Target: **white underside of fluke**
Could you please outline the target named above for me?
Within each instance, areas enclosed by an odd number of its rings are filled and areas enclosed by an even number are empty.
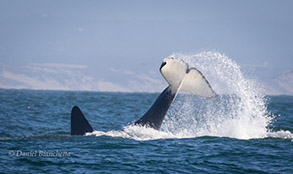
[[[213,90],[208,82],[201,72],[194,68],[189,68],[187,63],[184,62],[184,61],[172,58],[167,58],[163,60],[166,64],[160,69],[161,73],[170,86],[172,91],[176,92],[181,91],[187,92],[196,95],[207,98],[216,97],[217,95]]]

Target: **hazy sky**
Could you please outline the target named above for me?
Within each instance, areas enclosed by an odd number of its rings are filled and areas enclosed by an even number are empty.
[[[251,68],[266,67],[264,77],[259,77],[268,79],[293,70],[293,1],[263,0],[240,1],[234,0],[228,1],[204,0],[200,1],[192,0],[157,0],[135,1],[121,0],[117,1],[105,0],[94,1],[86,0],[64,0],[60,1],[52,0],[0,0],[0,77],[1,87],[13,87],[36,88],[31,84],[27,84],[19,79],[35,80],[39,83],[49,81],[45,76],[40,77],[41,70],[37,71],[37,68],[47,68],[46,75],[51,80],[60,78],[58,73],[50,72],[59,68],[74,70],[79,74],[78,79],[85,75],[89,84],[96,80],[107,84],[125,88],[131,84],[123,82],[134,73],[138,73],[143,77],[139,79],[149,78],[150,86],[152,81],[159,86],[163,87],[164,83],[158,71],[162,59],[175,52],[181,52],[186,53],[215,50],[225,54],[243,67]],[[133,76],[133,84],[135,80]]]

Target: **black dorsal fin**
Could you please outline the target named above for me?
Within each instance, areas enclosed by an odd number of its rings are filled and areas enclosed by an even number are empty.
[[[71,135],[83,135],[88,132],[93,132],[93,129],[81,111],[77,106],[75,106],[72,108],[71,115]]]

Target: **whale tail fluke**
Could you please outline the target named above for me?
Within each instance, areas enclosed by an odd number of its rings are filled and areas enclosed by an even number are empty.
[[[75,106],[72,108],[71,115],[71,135],[84,135],[84,134],[89,132],[93,132],[93,129],[81,111],[77,106]]]
[[[186,63],[184,61],[172,58],[165,58],[161,66],[160,71],[162,75],[168,83],[173,91],[176,92],[181,91],[189,93],[206,98],[212,98],[217,96],[217,95],[212,88],[209,83],[204,76],[200,71],[193,67],[189,68],[189,65]]]
[[[133,125],[137,125],[154,128],[154,129],[159,130],[166,114],[174,99],[175,99],[178,92],[181,91],[187,92],[196,95],[207,98],[212,98],[218,96],[211,87],[209,83],[200,71],[195,68],[189,68],[188,64],[181,60],[176,59],[172,58],[165,58],[160,68],[161,73],[169,85],[160,95],[148,111],[138,120]]]

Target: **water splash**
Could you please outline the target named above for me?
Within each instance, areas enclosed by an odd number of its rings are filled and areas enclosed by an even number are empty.
[[[192,55],[174,54],[170,56],[186,61],[191,66],[198,69],[203,73],[210,83],[213,89],[220,95],[218,98],[210,99],[204,99],[187,94],[183,95],[176,100],[170,113],[165,121],[163,128],[164,131],[171,132],[176,134],[182,131],[195,136],[211,136],[230,137],[244,139],[265,137],[267,134],[267,125],[270,124],[271,120],[266,110],[264,97],[261,93],[261,89],[257,87],[255,81],[249,79],[244,76],[241,71],[240,66],[226,56],[217,52],[201,52],[203,53]]]
[[[119,137],[140,140],[148,140],[166,138],[189,138],[203,136],[211,136],[226,137],[242,139],[247,139],[271,137],[293,139],[293,134],[288,131],[282,131],[273,133],[269,131],[267,127],[272,121],[273,117],[267,112],[266,103],[262,90],[254,80],[246,77],[242,74],[240,66],[226,56],[217,52],[202,52],[202,53],[191,55],[177,54],[172,54],[171,57],[183,60],[188,63],[190,67],[194,67],[201,71],[210,83],[212,87],[219,95],[217,98],[209,99],[201,98],[190,94],[180,93],[179,94],[168,112],[162,126],[161,131],[157,131],[153,129],[135,126],[127,126],[121,131],[112,131],[106,132],[96,131],[88,135]]]

